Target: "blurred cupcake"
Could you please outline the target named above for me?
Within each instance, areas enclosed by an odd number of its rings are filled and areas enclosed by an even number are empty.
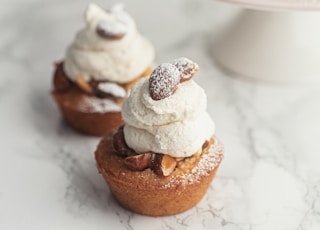
[[[187,58],[179,58],[172,62],[162,64],[155,69],[149,78],[142,79],[133,87],[129,97],[124,103],[122,113],[125,124],[112,134],[106,135],[101,141],[97,148],[95,155],[98,169],[109,186],[112,193],[122,206],[137,213],[153,216],[162,216],[176,214],[188,210],[197,204],[205,194],[213,179],[223,158],[223,146],[214,134],[215,130],[215,125],[206,110],[207,104],[205,92],[191,79],[198,69],[198,65]]]
[[[116,5],[109,10],[105,10],[94,4],[90,4],[85,13],[85,27],[77,33],[74,40],[67,50],[64,60],[56,64],[56,69],[53,78],[53,87],[52,94],[64,117],[67,122],[78,131],[88,134],[100,136],[107,133],[122,124],[121,113],[121,109],[123,101],[127,96],[130,89],[135,82],[144,77],[149,76],[152,70],[152,65],[154,57],[154,48],[150,42],[139,34],[134,21],[130,15],[124,11],[122,5]]]

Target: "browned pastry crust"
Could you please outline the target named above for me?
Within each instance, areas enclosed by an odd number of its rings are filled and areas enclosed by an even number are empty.
[[[202,154],[200,158],[195,165],[192,157],[188,159],[193,162],[191,163],[188,161],[176,168],[173,173],[168,176],[160,176],[155,173],[149,168],[143,171],[133,171],[127,168],[124,164],[124,158],[115,154],[113,146],[112,134],[108,134],[100,142],[95,153],[96,162],[99,171],[103,176],[111,191],[114,196],[122,206],[137,213],[152,216],[163,216],[176,214],[187,210],[193,207],[202,199],[215,175],[218,168],[223,157],[223,147],[219,139],[213,138],[213,144],[207,148],[208,152]]]
[[[65,87],[61,89],[54,88],[51,93],[57,104],[63,116],[70,126],[83,133],[91,135],[100,136],[104,135],[110,132],[114,129],[123,124],[120,111],[113,111],[109,108],[107,101],[111,100],[116,104],[120,106],[122,105],[123,99],[119,98],[99,98],[94,95],[90,95],[84,92],[73,82],[69,81],[70,82],[64,82]],[[149,75],[152,68],[148,68],[143,74],[127,84],[123,84],[122,86],[127,91],[132,87],[134,83],[140,79]],[[63,69],[63,63],[57,63],[54,78],[61,75],[61,79],[67,79]]]

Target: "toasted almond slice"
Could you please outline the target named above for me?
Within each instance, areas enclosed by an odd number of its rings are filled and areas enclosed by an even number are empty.
[[[83,76],[80,75],[76,77],[76,83],[79,87],[82,90],[87,93],[91,94],[93,91],[91,87],[87,81],[85,80]]]

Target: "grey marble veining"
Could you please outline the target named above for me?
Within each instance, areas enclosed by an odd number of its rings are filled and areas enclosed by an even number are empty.
[[[199,229],[254,230],[287,229],[320,230],[320,141],[320,85],[275,84],[244,79],[221,70],[213,60],[211,46],[214,38],[228,21],[238,12],[238,8],[213,1],[182,0],[176,1],[123,1],[136,20],[141,32],[150,38],[156,49],[156,64],[181,56],[186,56],[198,62],[201,68],[196,80],[206,90],[208,98],[208,110],[217,125],[217,136],[224,142],[226,154],[218,174],[204,198],[195,208],[179,215],[157,218],[147,217],[132,213],[124,209],[115,201],[96,168],[93,154],[99,139],[78,134],[68,127],[61,119],[59,112],[49,94],[54,61],[61,59],[76,30],[82,26],[82,15],[88,1],[48,1],[29,0],[1,1],[0,12],[0,67],[2,71],[0,79],[0,130],[2,150],[0,156],[0,229],[160,229]],[[105,2],[98,0],[98,4],[108,7],[115,1]]]

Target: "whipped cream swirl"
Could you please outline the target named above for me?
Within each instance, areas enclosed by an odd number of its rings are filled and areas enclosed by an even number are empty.
[[[122,115],[125,122],[124,134],[127,145],[139,153],[150,151],[171,155],[173,157],[188,157],[200,150],[205,140],[210,139],[214,133],[215,129],[215,125],[206,110],[207,103],[207,99],[203,89],[195,83],[192,79],[184,82],[180,83],[176,91],[168,97],[160,100],[153,100],[149,93],[149,79],[141,79],[132,89],[130,96],[124,103],[122,110]]]
[[[67,49],[64,64],[64,70],[69,78],[74,81],[77,77],[81,76],[87,81],[93,79],[99,81],[112,81],[118,83],[124,83],[129,82],[143,73],[148,66],[152,65],[154,57],[154,49],[149,41],[138,33],[134,20],[125,12],[121,6],[117,5],[107,12],[95,4],[89,4],[85,14],[85,20],[86,24],[84,28],[77,33],[73,42]],[[109,38],[99,35],[99,27],[108,30]]]

